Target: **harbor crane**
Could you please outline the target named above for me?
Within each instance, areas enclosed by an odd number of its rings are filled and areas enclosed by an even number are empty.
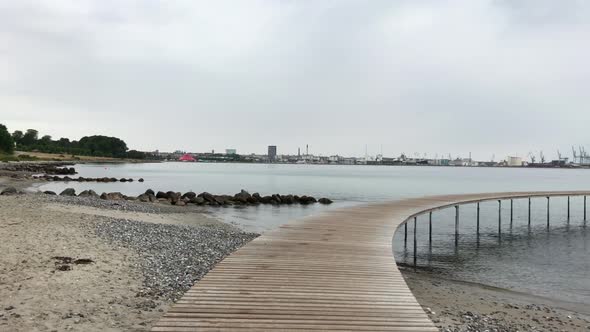
[[[529,151],[528,156],[530,159],[532,164],[534,164],[536,161],[536,156],[532,153],[534,152],[530,152]]]

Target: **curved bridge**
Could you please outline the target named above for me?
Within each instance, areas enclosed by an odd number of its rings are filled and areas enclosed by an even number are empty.
[[[588,196],[590,191],[572,191],[568,192],[517,192],[434,196],[408,199],[336,210],[284,225],[259,237],[222,261],[178,301],[153,328],[153,331],[222,331],[234,330],[266,331],[287,330],[318,331],[438,331],[417,302],[397,268],[392,249],[392,237],[397,228],[418,215],[446,207],[483,201],[556,196]]]

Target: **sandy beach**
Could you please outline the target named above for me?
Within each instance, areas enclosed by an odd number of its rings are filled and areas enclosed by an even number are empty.
[[[4,253],[0,258],[0,331],[146,331],[162,314],[165,309],[218,261],[257,235],[242,232],[205,215],[193,213],[174,213],[167,217],[139,211],[121,211],[72,205],[71,199],[31,194],[0,197],[0,251]]]
[[[0,249],[4,254],[0,259],[0,330],[24,331],[39,330],[44,331],[83,330],[141,330],[158,316],[158,311],[165,307],[165,303],[157,303],[154,308],[146,307],[146,299],[136,297],[142,286],[141,271],[135,267],[139,261],[138,255],[130,249],[113,247],[95,237],[87,222],[100,219],[82,215],[53,211],[37,205],[33,196],[0,197]],[[92,259],[91,264],[63,264],[55,257],[70,257],[74,259]],[[62,266],[68,266],[72,270],[62,271]]]

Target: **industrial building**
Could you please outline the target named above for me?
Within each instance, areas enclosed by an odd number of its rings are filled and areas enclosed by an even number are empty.
[[[275,162],[277,157],[277,148],[278,147],[270,145],[272,146],[268,146],[268,161],[271,162]]]
[[[506,165],[510,167],[519,167],[523,165],[523,162],[522,157],[508,156],[506,160]]]

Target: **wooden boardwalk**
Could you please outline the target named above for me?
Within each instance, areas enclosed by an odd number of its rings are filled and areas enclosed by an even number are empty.
[[[533,197],[590,195],[590,192],[534,192],[431,196],[341,209],[286,224],[259,237],[222,261],[178,301],[153,328],[153,331],[327,331],[438,331],[411,293],[395,263],[392,246],[393,234],[399,226],[416,215],[443,207],[489,200]]]

